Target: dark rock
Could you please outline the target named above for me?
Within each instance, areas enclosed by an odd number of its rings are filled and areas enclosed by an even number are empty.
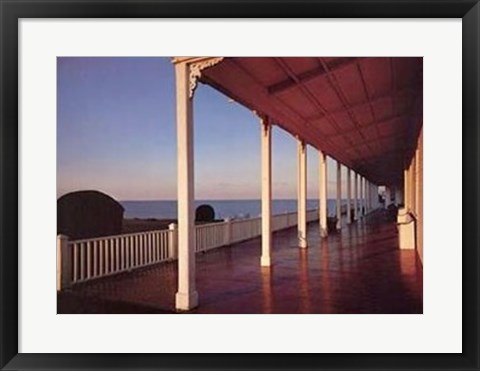
[[[195,221],[198,222],[213,222],[215,219],[215,212],[212,206],[205,204],[201,204],[203,205],[198,206],[196,210],[195,217]]]
[[[71,239],[81,239],[120,234],[122,231],[122,225],[124,209],[118,202],[111,197],[103,193],[96,191],[78,191],[64,195],[57,200],[57,234],[62,234],[66,235]]]

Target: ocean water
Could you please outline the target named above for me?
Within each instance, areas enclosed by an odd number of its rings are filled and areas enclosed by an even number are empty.
[[[165,218],[177,219],[177,201],[120,201],[125,210],[124,218],[139,218],[143,219],[150,218],[160,219]],[[210,204],[214,209],[216,219],[257,217],[261,214],[261,200],[196,200],[195,207],[204,204]],[[294,199],[286,199],[272,201],[273,215],[289,212],[295,212],[297,209],[297,201]],[[327,202],[328,215],[335,215],[335,200],[330,198]],[[312,199],[307,200],[307,210],[318,208],[318,200]],[[346,204],[346,200],[342,200],[342,204]]]

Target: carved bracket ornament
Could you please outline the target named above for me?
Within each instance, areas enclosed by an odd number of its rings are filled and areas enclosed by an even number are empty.
[[[222,61],[225,57],[216,57],[214,58],[210,58],[195,62],[191,63],[189,66],[189,98],[192,98],[195,90],[197,86],[197,82],[201,75],[202,70],[215,65]]]

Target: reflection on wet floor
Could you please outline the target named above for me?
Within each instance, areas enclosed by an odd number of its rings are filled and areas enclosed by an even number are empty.
[[[326,239],[320,239],[318,223],[313,221],[308,227],[308,249],[300,249],[297,244],[295,228],[275,233],[273,241],[273,268],[260,267],[261,242],[259,238],[197,255],[197,290],[199,294],[199,306],[191,313],[423,313],[423,292],[422,267],[414,251],[398,250],[396,224],[385,222],[381,212],[377,212],[366,220],[344,227],[341,232],[331,235]],[[174,312],[174,300],[177,284],[177,264],[173,262],[84,284],[59,295],[58,313],[163,313]]]

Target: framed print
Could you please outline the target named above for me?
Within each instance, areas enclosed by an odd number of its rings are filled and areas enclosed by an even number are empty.
[[[311,1],[300,4],[291,1],[229,2],[37,1],[2,1],[1,84],[1,257],[2,313],[1,369],[201,369],[480,369],[478,350],[478,164],[479,6],[477,1]]]

